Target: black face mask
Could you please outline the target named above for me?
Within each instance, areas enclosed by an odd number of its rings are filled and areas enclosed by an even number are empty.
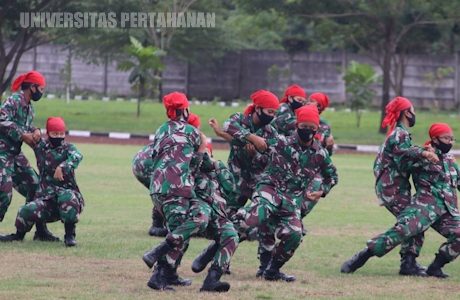
[[[274,116],[271,116],[263,112],[263,110],[260,110],[260,114],[258,111],[257,113],[258,119],[259,117],[260,125],[263,126],[267,125],[273,120]]]
[[[49,140],[53,148],[55,148],[61,146],[64,140],[64,138],[55,138],[49,137]]]
[[[43,94],[43,93],[38,90],[38,87],[35,87],[36,91],[34,92],[32,92],[31,97],[31,98],[33,101],[37,101],[40,100]]]
[[[411,112],[410,111],[411,117],[407,117],[406,115],[409,125],[409,127],[413,127],[415,125],[416,121],[416,115]]]
[[[448,144],[441,142],[438,138],[438,143],[440,144],[437,144],[431,143],[437,148],[444,154],[448,153],[451,149],[452,148],[452,144]]]
[[[293,99],[289,104],[292,110],[294,111],[299,108],[303,106],[304,105],[300,102],[296,101]]]
[[[307,128],[303,129],[299,128],[297,128],[297,132],[301,141],[307,143],[305,142],[310,142],[314,137],[316,135],[317,131]]]

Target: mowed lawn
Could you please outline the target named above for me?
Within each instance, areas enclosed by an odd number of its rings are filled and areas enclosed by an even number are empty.
[[[44,99],[34,104],[36,115],[35,125],[39,127],[44,127],[48,116],[57,115],[63,116],[70,130],[89,130],[95,132],[125,132],[141,134],[152,134],[166,119],[165,109],[161,103],[147,102],[141,104],[141,116],[136,119],[136,103],[111,101],[105,102],[99,100],[83,101],[72,101],[68,104],[62,100]],[[380,144],[385,137],[377,132],[380,122],[380,111],[368,111],[363,114],[360,128],[356,127],[355,113],[341,109],[336,111],[326,110],[322,116],[331,124],[336,143],[341,144]],[[417,125],[411,130],[415,144],[423,144],[428,137],[428,128],[432,122],[448,122],[452,127],[455,133],[460,134],[460,118],[457,112],[453,110],[442,112],[429,112],[417,111]],[[202,118],[202,130],[210,137],[216,136],[206,122],[213,116],[222,124],[232,113],[244,111],[246,103],[240,103],[239,107],[220,106],[216,103],[210,103],[206,105],[197,105],[191,102],[191,110]]]
[[[140,147],[130,146],[96,145],[78,144],[79,149],[84,153],[85,157],[78,171],[78,181],[86,200],[86,206],[77,229],[78,247],[66,249],[62,243],[32,242],[33,232],[28,234],[25,241],[0,245],[0,299],[7,299],[275,299],[334,298],[357,299],[381,298],[396,299],[457,299],[460,292],[460,261],[447,265],[445,271],[451,275],[451,279],[441,280],[430,278],[408,278],[397,275],[399,264],[398,248],[382,259],[373,259],[362,269],[351,275],[342,275],[339,271],[341,264],[364,246],[367,239],[393,225],[394,220],[385,209],[378,206],[374,196],[372,169],[373,156],[355,155],[335,155],[333,159],[339,171],[340,183],[327,198],[322,200],[305,220],[308,233],[292,260],[283,267],[284,272],[296,275],[298,279],[295,283],[269,282],[255,278],[258,262],[256,253],[257,243],[245,242],[240,245],[232,262],[232,275],[223,278],[233,285],[229,293],[219,295],[198,293],[206,272],[195,274],[190,269],[192,259],[209,243],[202,239],[193,239],[179,271],[181,275],[193,278],[192,287],[180,288],[174,293],[153,291],[145,285],[151,274],[140,258],[143,252],[162,241],[147,235],[150,220],[151,204],[147,190],[137,183],[131,173],[131,158]],[[425,265],[429,263],[443,239],[429,230],[420,260]],[[11,233],[16,212],[24,200],[16,193],[6,219],[0,225],[0,233]],[[49,226],[53,232],[63,237],[63,224],[55,223]],[[226,159],[227,152],[216,152],[219,158]]]

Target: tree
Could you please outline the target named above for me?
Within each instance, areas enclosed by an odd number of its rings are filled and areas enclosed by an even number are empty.
[[[47,43],[57,37],[54,31],[41,28],[20,27],[20,13],[32,11],[34,12],[49,11],[63,11],[73,1],[57,0],[3,0],[0,6],[0,96],[7,90],[10,85],[17,70],[18,65],[23,54],[28,51],[42,44]]]
[[[359,63],[355,61],[352,61],[347,68],[343,78],[346,85],[346,91],[349,96],[351,110],[352,109],[356,114],[357,127],[359,128],[363,110],[371,103],[375,95],[375,92],[371,86],[378,81],[378,77],[371,65]]]
[[[455,14],[460,5],[458,1],[447,1],[441,5],[437,0],[364,0],[334,1],[326,0],[317,5],[313,13],[309,12],[302,15],[309,20],[333,20],[336,32],[342,32],[347,39],[348,44],[353,46],[360,52],[368,54],[382,69],[383,77],[381,107],[381,118],[383,119],[386,105],[390,98],[390,89],[392,86],[396,93],[402,93],[402,82],[405,70],[405,54],[416,49],[430,48],[435,39],[437,26],[460,19]],[[307,0],[299,2],[315,5],[314,1]],[[435,35],[423,34],[427,33],[427,29],[431,29]],[[385,131],[380,127],[380,133]]]
[[[140,117],[140,104],[145,95],[147,87],[151,87],[158,92],[158,85],[160,78],[156,74],[164,68],[161,58],[165,55],[165,52],[154,46],[143,46],[135,37],[130,37],[131,44],[124,49],[129,56],[129,58],[119,63],[118,68],[123,71],[131,71],[129,78],[129,83],[137,87],[138,91],[137,108],[137,112],[136,116]]]

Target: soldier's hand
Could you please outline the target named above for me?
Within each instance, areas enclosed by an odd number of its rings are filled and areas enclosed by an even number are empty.
[[[215,118],[211,118],[208,122],[208,123],[212,129],[213,128],[215,130],[220,129],[219,126],[218,122]]]
[[[438,157],[435,153],[428,151],[426,151],[426,150],[422,152],[422,156],[432,162],[435,163],[439,162],[439,158]]]
[[[64,180],[63,171],[62,173],[62,168],[59,166],[58,166],[55,171],[54,175],[54,179],[59,180],[57,181],[62,181]]]
[[[318,191],[314,192],[307,192],[306,195],[307,199],[313,201],[313,202],[317,202],[321,197],[323,195],[323,191]]]
[[[256,150],[254,145],[252,144],[246,144],[244,148],[248,153],[250,157],[251,156],[252,157],[256,155]]]
[[[34,137],[33,139],[33,134],[31,133],[25,133],[21,136],[21,140],[31,147],[33,147],[35,144]]]
[[[33,139],[35,143],[38,143],[41,137],[41,133],[40,129],[35,129],[35,131],[33,133]]]
[[[256,135],[252,134],[248,137],[248,141],[250,141],[255,147],[259,152],[265,152],[268,147],[264,138],[258,136]]]

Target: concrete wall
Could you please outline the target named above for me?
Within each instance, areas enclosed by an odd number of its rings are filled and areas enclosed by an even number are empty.
[[[295,82],[305,87],[308,93],[319,91],[327,92],[333,103],[342,103],[346,102],[345,86],[342,79],[344,67],[352,60],[373,64],[378,73],[382,73],[377,65],[366,56],[338,52],[330,53],[305,53],[296,55],[292,62],[292,75],[288,72],[290,63],[288,55],[282,51],[264,51],[247,50],[236,53],[228,53],[223,57],[212,62],[191,64],[167,56],[162,86],[164,93],[176,90],[184,92],[191,98],[203,100],[211,100],[217,97],[225,101],[236,99],[247,99],[253,91],[262,88],[269,89],[281,96],[289,82]],[[48,91],[63,94],[65,88],[64,69],[70,57],[72,83],[71,90],[74,94],[90,93],[107,94],[112,97],[134,97],[135,93],[128,82],[128,73],[117,70],[115,61],[99,65],[89,64],[77,57],[61,46],[53,45],[43,45],[24,54],[18,68],[18,74],[34,68],[46,75],[48,83]],[[458,55],[434,56],[413,55],[409,57],[404,82],[403,94],[421,106],[431,107],[436,105],[442,108],[453,108],[460,102],[459,81],[460,69]],[[440,67],[453,67],[453,72],[433,85],[426,80],[426,73],[435,72]],[[377,94],[376,102],[378,104],[382,86],[378,83],[375,87]]]

